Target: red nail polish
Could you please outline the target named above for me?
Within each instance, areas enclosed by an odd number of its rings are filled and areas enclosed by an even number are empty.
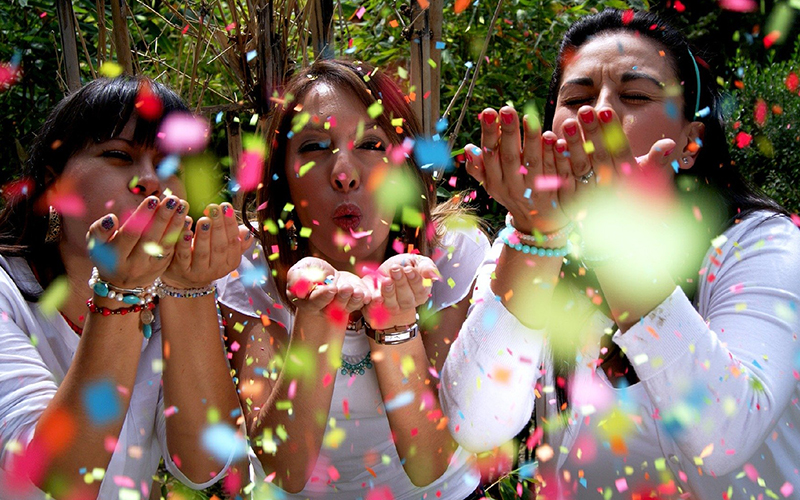
[[[674,150],[674,148],[672,148],[664,152],[664,156],[666,157],[670,155]]]
[[[577,132],[578,129],[576,124],[569,124],[564,127],[565,133],[569,136],[575,136]]]
[[[486,125],[491,125],[496,122],[496,117],[492,114],[483,112],[483,119]]]
[[[502,112],[501,111],[500,116],[504,124],[509,125],[513,122],[513,117],[512,113],[508,112]]]
[[[553,145],[556,141],[553,137],[549,136],[545,136],[543,139],[544,143],[548,145]]]
[[[589,124],[593,122],[594,120],[594,112],[591,110],[586,110],[586,111],[579,113],[579,115],[581,119],[584,123]]]
[[[555,146],[555,148],[558,153],[562,153],[566,150],[566,146],[562,143],[557,143]]]
[[[604,123],[610,123],[612,119],[613,116],[611,111],[609,110],[603,110],[598,113],[600,120]]]

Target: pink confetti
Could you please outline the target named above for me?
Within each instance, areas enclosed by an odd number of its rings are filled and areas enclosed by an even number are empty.
[[[262,180],[265,159],[262,151],[252,150],[245,150],[240,157],[239,168],[236,177],[239,185],[241,189],[248,191],[255,189]]]
[[[208,122],[204,119],[188,113],[175,112],[168,115],[163,121],[157,135],[160,148],[166,152],[178,154],[198,153],[204,149],[209,141],[210,129]]]
[[[289,386],[288,391],[288,397],[290,400],[295,398],[297,386],[296,380],[292,380]]]
[[[365,238],[363,237],[369,236],[372,234],[372,230],[356,232],[351,228],[350,227],[350,232],[353,238],[358,239]]]
[[[60,213],[65,216],[80,217],[85,213],[85,205],[83,200],[77,193],[71,192],[63,193],[55,192],[48,195],[48,204],[52,206]]]
[[[561,185],[561,179],[556,175],[540,175],[536,176],[534,182],[536,191],[553,191],[558,190]]]
[[[326,373],[323,379],[322,384],[323,382],[323,387],[326,387],[332,383],[333,379],[333,378],[330,373]]]
[[[366,500],[395,500],[391,490],[388,486],[379,486],[367,492]]]
[[[329,478],[333,481],[338,481],[340,477],[338,470],[332,465],[328,467],[327,471]]]
[[[357,10],[356,15],[356,16],[359,20],[362,19],[363,15],[365,14],[366,10],[364,6],[362,6]]]
[[[752,140],[752,135],[748,134],[744,132],[738,132],[735,138],[736,144],[740,149],[749,146]]]
[[[526,175],[528,174],[528,170],[524,165],[520,165],[519,172],[522,175]]]
[[[115,485],[119,486],[124,488],[135,489],[136,485],[132,478],[125,476],[114,476],[113,478]]]
[[[615,485],[617,489],[620,493],[624,492],[628,490],[628,485],[626,479],[627,478],[620,478],[615,481]]]
[[[0,92],[4,91],[8,89],[12,86],[18,81],[20,74],[18,66],[6,63],[0,63]]]
[[[743,290],[744,286],[743,283],[739,283],[730,287],[730,291],[733,293],[739,293]]]
[[[343,413],[344,413],[346,419],[350,419],[349,403],[348,399],[344,398],[342,402]]]
[[[106,436],[104,440],[104,447],[107,452],[112,453],[113,453],[115,449],[117,444],[117,440],[115,437],[111,436]]]
[[[759,479],[759,475],[755,467],[751,464],[748,463],[744,465],[743,469],[748,478],[752,481],[755,482]]]
[[[230,349],[233,352],[237,352],[240,348],[241,347],[239,343],[236,341],[235,341],[231,344]]]
[[[791,220],[796,226],[800,227],[800,216],[799,216],[796,214],[791,214]]]
[[[169,417],[177,413],[178,412],[178,408],[176,406],[172,405],[165,409],[164,412],[165,417]]]
[[[785,497],[788,497],[792,495],[793,491],[793,485],[787,481],[781,486],[780,490],[781,494]]]
[[[754,12],[757,8],[757,3],[753,0],[720,0],[719,2],[720,8],[736,12]]]

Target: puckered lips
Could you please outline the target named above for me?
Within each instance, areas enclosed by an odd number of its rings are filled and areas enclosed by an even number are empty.
[[[333,219],[334,224],[344,230],[354,230],[361,226],[362,212],[358,206],[352,203],[342,203],[334,210]]]

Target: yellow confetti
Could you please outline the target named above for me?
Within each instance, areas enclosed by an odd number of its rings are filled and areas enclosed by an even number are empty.
[[[69,295],[70,291],[70,287],[66,276],[58,276],[43,293],[39,300],[39,307],[42,313],[47,316],[55,314]]]
[[[323,441],[323,447],[330,449],[338,449],[341,444],[344,440],[346,436],[346,432],[341,428],[334,428],[325,434]]]
[[[105,61],[100,67],[98,71],[103,76],[109,78],[115,78],[123,73],[123,68],[119,64],[109,61]]]

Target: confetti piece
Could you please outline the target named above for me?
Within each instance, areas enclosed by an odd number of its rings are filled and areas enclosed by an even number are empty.
[[[470,4],[470,0],[456,0],[454,7],[454,12],[455,14],[459,14],[465,10],[469,5]]]
[[[100,67],[98,71],[102,76],[113,79],[122,74],[123,70],[122,66],[114,62],[106,61]]]
[[[534,180],[534,186],[537,191],[555,191],[559,189],[561,185],[561,179],[556,175],[537,175]],[[530,188],[526,192],[525,198],[530,198]]]
[[[160,148],[166,152],[178,154],[199,153],[205,148],[209,140],[210,130],[210,125],[205,119],[188,113],[178,112],[172,112],[164,119],[157,135]]]
[[[383,113],[383,106],[380,102],[376,101],[377,102],[372,103],[367,110],[368,115],[373,119],[377,118],[379,116]]]
[[[372,489],[367,493],[365,500],[395,500],[391,490],[388,486],[383,485]],[[378,478],[374,471],[370,467],[366,467],[367,470],[373,477]]]
[[[781,486],[780,490],[781,494],[785,497],[788,497],[792,495],[794,488],[792,484],[791,483],[787,481]]]
[[[341,428],[333,428],[328,432],[327,431],[323,439],[323,447],[331,449],[337,449],[341,444],[344,440],[346,436],[345,430]]]
[[[110,380],[101,380],[87,385],[84,389],[82,395],[82,401],[88,415],[93,424],[99,427],[111,423],[119,417],[122,410],[120,401],[115,387]]]
[[[236,461],[247,456],[247,446],[245,440],[241,434],[237,433],[235,429],[229,425],[222,423],[216,423],[203,430],[202,437],[202,445],[204,450],[210,454],[218,461],[225,464],[230,459]]]
[[[406,406],[412,403],[414,398],[414,393],[411,391],[404,391],[399,394],[395,397],[385,403],[385,408],[387,412]]]
[[[748,12],[752,12],[758,9],[757,4],[754,0],[720,0],[719,3],[720,8],[731,11],[744,13]]]
[[[153,257],[156,257],[163,254],[164,250],[162,246],[157,243],[153,241],[145,242],[142,246],[142,250],[147,254]]]
[[[152,90],[150,85],[146,80],[141,82],[134,105],[138,115],[148,121],[155,121],[161,118],[163,111],[163,104],[161,100]]]
[[[67,277],[62,275],[55,279],[47,288],[39,299],[38,303],[40,311],[46,316],[52,316],[56,314],[61,306],[70,294],[70,287]]]
[[[736,134],[735,141],[738,148],[742,149],[749,146],[752,141],[752,135],[748,134],[741,131]]]
[[[263,151],[256,149],[248,149],[243,151],[240,157],[239,166],[236,173],[236,180],[242,190],[248,191],[255,189],[262,180],[265,160]]]
[[[445,141],[422,138],[418,138],[415,142],[414,147],[414,157],[420,167],[424,169],[433,167],[435,169],[443,169],[448,172],[453,166],[450,149]]]
[[[622,477],[624,478],[619,478],[615,480],[615,485],[617,489],[620,493],[624,492],[628,490],[628,486],[626,478]]]

